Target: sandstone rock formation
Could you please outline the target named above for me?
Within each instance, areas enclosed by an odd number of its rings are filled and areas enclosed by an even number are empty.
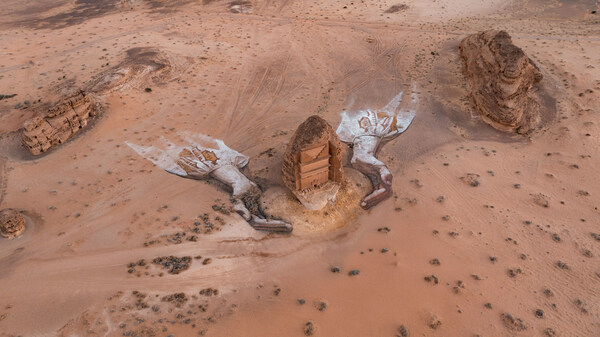
[[[86,89],[73,96],[64,99],[47,111],[40,112],[33,118],[25,123],[22,135],[22,141],[32,154],[38,155],[57,145],[62,144],[87,125],[90,120],[102,112],[102,107],[97,99],[114,91],[127,89],[138,86],[143,82],[150,79],[156,83],[165,79],[170,73],[172,66],[170,59],[163,52],[147,47],[137,47],[127,50],[125,59],[117,65],[100,73],[85,86]]]
[[[25,123],[22,135],[22,142],[33,155],[38,155],[57,145],[62,144],[87,125],[89,121],[102,112],[101,106],[97,103],[88,95],[81,90],[79,93],[63,100],[48,110],[40,113],[35,117]]]
[[[26,222],[22,215],[15,209],[8,208],[0,211],[0,235],[6,238],[13,238],[21,235],[25,229],[25,224]]]
[[[323,208],[329,200],[333,200],[344,179],[341,144],[340,140],[333,128],[321,117],[313,115],[300,125],[293,135],[284,155],[284,159],[282,171],[284,183],[301,202],[308,208],[314,210]]]
[[[541,120],[539,109],[539,98],[532,87],[534,83],[539,82],[543,77],[537,66],[525,54],[523,50],[513,44],[510,35],[504,31],[491,30],[471,35],[462,40],[459,47],[463,65],[463,71],[468,81],[471,98],[476,108],[486,122],[498,130],[510,132],[526,133],[537,127]]]

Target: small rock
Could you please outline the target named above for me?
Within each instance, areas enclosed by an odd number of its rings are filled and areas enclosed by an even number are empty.
[[[354,269],[350,271],[349,274],[351,276],[359,275],[360,273],[361,272],[357,269]]]

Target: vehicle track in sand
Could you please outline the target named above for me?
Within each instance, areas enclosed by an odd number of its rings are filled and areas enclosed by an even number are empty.
[[[426,33],[438,35],[441,29],[445,34],[459,36],[464,36],[475,33],[477,31],[457,30],[447,30],[442,27],[429,29],[415,26],[392,23],[380,23],[376,22],[326,19],[304,19],[302,20],[290,17],[284,17],[276,18],[252,14],[242,16],[229,13],[206,13],[196,15],[197,19],[203,20],[208,19],[219,19],[225,17],[229,19],[259,21],[279,24],[311,23],[323,26],[340,27],[346,27],[358,29],[378,29],[390,31]],[[45,61],[69,54],[73,52],[121,37],[138,34],[145,31],[157,31],[168,25],[183,22],[189,20],[189,16],[178,19],[167,18],[164,22],[153,25],[149,25],[138,29],[92,40],[81,44],[76,47],[70,48],[49,56],[36,59],[38,61]],[[511,36],[515,39],[544,40],[557,41],[585,41],[589,42],[600,41],[600,37],[560,35],[555,34],[551,36],[546,35],[532,34],[525,32],[511,31]],[[0,74],[32,66],[28,61],[20,64],[0,68]]]
[[[7,185],[7,181],[6,158],[0,156],[0,208],[2,208],[3,199],[6,194]]]

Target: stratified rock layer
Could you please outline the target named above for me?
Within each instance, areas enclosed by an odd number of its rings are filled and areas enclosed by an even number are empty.
[[[101,106],[97,103],[88,95],[82,91],[71,97],[64,99],[47,111],[39,113],[38,115],[25,123],[22,135],[22,142],[33,155],[38,155],[48,150],[53,147],[63,143],[73,136],[88,124],[90,120],[99,114],[102,110]]]
[[[26,221],[23,217],[17,210],[8,208],[10,209],[4,209],[0,211],[0,235],[6,238],[13,238],[21,235],[25,229],[25,225]]]
[[[284,183],[301,202],[309,209],[319,209],[325,206],[328,200],[332,200],[337,192],[339,187],[344,182],[344,176],[342,162],[342,152],[340,140],[333,128],[321,117],[313,115],[300,125],[294,134],[285,152],[282,171]]]
[[[100,73],[87,84],[78,94],[64,99],[47,111],[41,111],[33,118],[25,123],[22,135],[22,141],[32,154],[38,155],[65,142],[81,129],[85,127],[91,119],[102,112],[102,107],[99,99],[113,91],[129,89],[138,86],[150,80],[154,83],[160,83],[168,77],[172,68],[170,60],[164,53],[149,47],[138,47],[127,50],[125,59],[117,65]]]
[[[486,122],[498,130],[510,132],[526,133],[536,128],[540,123],[539,100],[535,92],[532,88],[534,83],[539,82],[543,77],[537,66],[533,62],[521,49],[513,44],[510,35],[504,31],[489,30],[468,36],[460,44],[460,54],[464,65],[463,71],[468,81],[470,94],[476,108]]]

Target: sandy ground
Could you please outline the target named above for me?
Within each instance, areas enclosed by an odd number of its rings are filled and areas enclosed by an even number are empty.
[[[315,336],[409,336],[600,336],[600,185],[596,168],[600,166],[600,13],[596,1],[408,0],[399,12],[385,13],[396,1],[320,1],[262,0],[232,3],[220,1],[136,0],[5,0],[0,8],[0,94],[18,94],[0,101],[0,207],[22,209],[29,225],[22,238],[0,240],[0,336],[303,336],[311,321]],[[358,208],[359,197],[370,190],[367,178],[347,167],[349,186],[339,204],[314,213],[303,210],[283,190],[280,171],[283,152],[296,126],[312,114],[319,114],[336,127],[343,109],[383,106],[391,97],[416,83],[421,101],[413,126],[383,147],[379,155],[394,174],[394,197],[367,212]],[[487,29],[506,29],[545,75],[540,87],[547,113],[543,129],[528,137],[502,134],[481,121],[471,109],[456,47],[465,35]],[[265,189],[265,206],[271,214],[296,222],[292,235],[256,233],[239,216],[218,211],[229,204],[229,191],[214,182],[183,179],[160,170],[125,145],[125,141],[149,145],[161,136],[174,137],[184,131],[217,137],[252,159],[244,171]],[[105,95],[106,110],[91,127],[60,147],[34,159],[19,143],[19,130],[39,106],[50,105],[71,91],[88,86],[97,75],[126,59],[126,50],[143,46],[164,54],[172,68],[162,77],[142,76]],[[158,256],[192,256],[190,268],[174,275],[151,261]],[[478,179],[476,188],[466,178]]]

